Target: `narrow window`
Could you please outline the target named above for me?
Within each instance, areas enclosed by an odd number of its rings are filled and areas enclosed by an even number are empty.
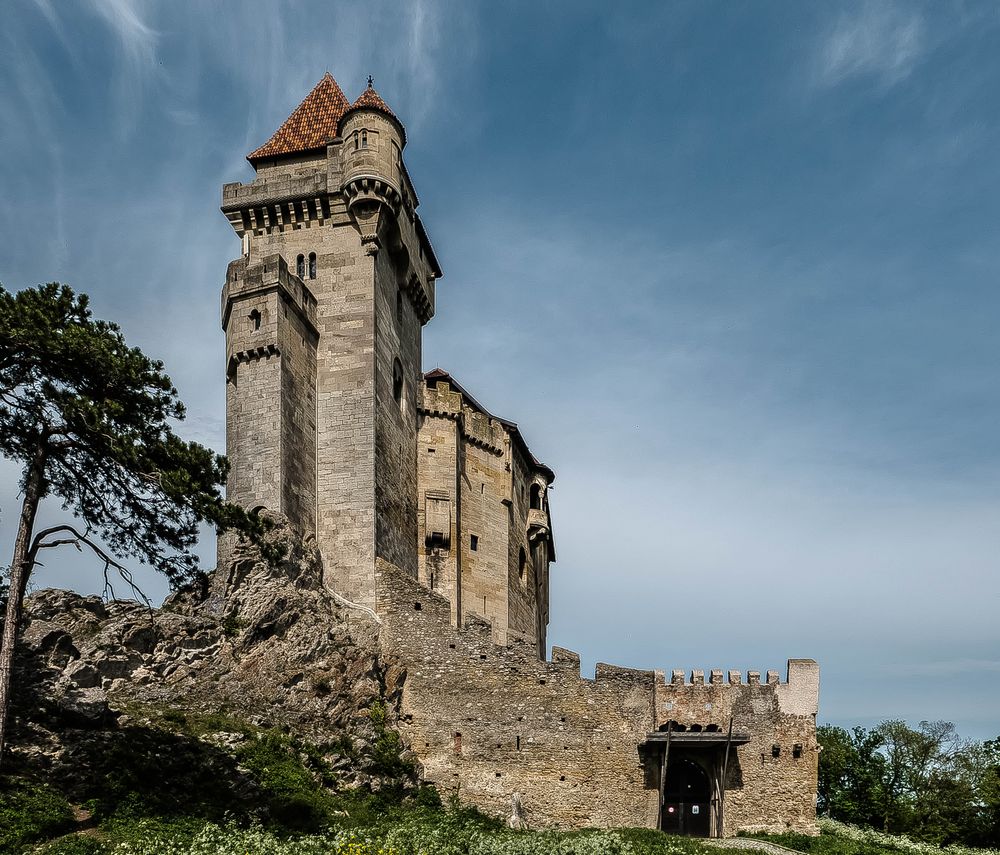
[[[262,314],[256,308],[249,313],[249,322],[251,331],[254,332],[260,330]]]
[[[523,546],[519,551],[519,569],[518,567],[519,578],[522,582],[525,580],[526,558],[526,554]]]
[[[781,750],[779,744],[773,744],[771,753],[773,758],[777,758],[781,756],[780,755]]]
[[[459,732],[454,732],[454,753],[460,756],[462,749],[462,734]]]
[[[368,139],[367,130],[361,130],[361,148],[368,148]]]
[[[518,735],[516,738],[516,750],[520,751],[521,749],[521,737]]]
[[[802,745],[798,743],[793,745],[793,759],[801,759],[803,751]]]
[[[359,134],[356,130],[353,135],[354,141],[354,150],[357,151],[359,147]]]
[[[530,491],[530,498],[529,505],[530,509],[541,509],[541,487],[537,484],[532,484]]]
[[[298,254],[296,262],[296,275],[301,279],[305,280],[305,258],[303,254]]]
[[[396,308],[397,323],[402,326],[403,318],[403,295],[401,290],[397,291]]]
[[[404,384],[402,367],[398,358],[394,360],[393,369],[393,396],[398,405],[402,403],[403,389]]]
[[[470,551],[478,551],[478,545],[479,539],[477,535],[473,534],[470,537]]]
[[[317,261],[316,252],[309,253],[309,279],[316,279]]]

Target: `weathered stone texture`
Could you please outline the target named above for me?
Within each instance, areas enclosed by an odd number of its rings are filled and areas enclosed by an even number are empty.
[[[524,451],[515,425],[492,416],[440,371],[427,374],[419,401],[418,485],[425,512],[418,516],[418,546],[421,568],[420,579],[428,585],[435,567],[435,589],[449,597],[453,605],[453,623],[460,623],[459,610],[488,619],[498,642],[505,643],[509,636],[533,643],[544,656],[548,608],[548,565],[551,556],[546,493],[552,476]],[[425,517],[428,507],[436,508],[443,501],[454,532],[447,546],[429,543]],[[531,540],[532,527],[528,517],[534,512],[544,519],[544,536]],[[539,510],[532,512],[529,508],[532,485],[537,485]],[[436,582],[447,578],[440,588]]]
[[[337,137],[326,140],[325,149],[255,160],[256,180],[223,187],[223,210],[243,242],[243,257],[230,265],[222,301],[227,342],[227,446],[232,465],[228,496],[242,504],[279,510],[307,538],[315,534],[324,588],[381,618],[380,641],[403,688],[404,732],[428,779],[493,813],[506,814],[516,792],[527,822],[538,825],[659,825],[665,814],[664,729],[682,734],[671,757],[693,763],[712,783],[710,833],[757,829],[815,831],[817,666],[809,660],[790,660],[787,680],[721,671],[663,674],[599,665],[593,681],[579,677],[579,656],[557,648],[546,663],[550,563],[556,559],[547,497],[555,474],[532,456],[517,425],[490,413],[442,369],[421,375],[421,328],[433,316],[438,263],[416,211],[418,201],[402,159],[404,129],[373,95],[338,118]],[[245,586],[218,574],[206,609],[220,614]],[[221,539],[220,568],[242,567],[231,539]],[[737,739],[720,738],[732,725]]]
[[[401,712],[402,732],[421,765],[424,777],[445,791],[460,790],[461,798],[499,816],[508,813],[512,795],[520,792],[527,822],[532,825],[599,826],[656,824],[656,791],[644,789],[644,776],[637,747],[653,725],[653,673],[605,668],[594,681],[580,680],[579,660],[539,661],[534,644],[495,645],[489,625],[470,615],[462,631],[449,630],[450,602],[426,589],[395,568],[380,564],[378,609],[383,618],[381,637],[386,660],[398,659],[406,669]]]
[[[810,660],[791,660],[786,684],[741,684],[665,682],[662,674],[598,664],[594,680],[581,679],[578,655],[555,647],[551,662],[539,661],[534,645],[517,641],[497,646],[488,624],[469,614],[461,631],[449,627],[450,603],[394,568],[380,563],[378,610],[382,618],[381,641],[385,657],[398,660],[408,672],[403,690],[401,728],[427,779],[444,789],[459,789],[463,799],[500,815],[518,792],[530,825],[657,826],[659,757],[642,749],[649,735],[671,722],[701,728],[711,725],[725,734],[732,716],[735,729],[751,733],[750,743],[731,748],[725,794],[724,835],[753,830],[794,830],[815,834],[817,666]],[[690,754],[709,765],[722,747],[674,748],[675,758]]]

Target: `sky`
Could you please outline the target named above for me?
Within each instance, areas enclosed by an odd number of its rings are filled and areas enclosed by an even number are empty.
[[[245,154],[266,140],[328,69],[353,100],[369,76],[408,129],[405,157],[445,277],[438,283],[437,314],[424,330],[424,367],[444,366],[491,411],[518,422],[534,453],[558,473],[551,500],[558,561],[553,567],[550,642],[581,652],[586,670],[599,661],[645,668],[780,670],[788,658],[815,657],[822,667],[820,721],[849,726],[894,718],[955,721],[962,736],[981,739],[1000,735],[1000,242],[1000,7],[991,2],[510,2],[142,2],[138,0],[7,0],[0,40],[0,283],[13,290],[56,279],[91,295],[95,314],[120,322],[130,343],[163,360],[189,410],[182,434],[224,451],[224,355],[218,302],[227,262],[239,254],[239,243],[219,209],[222,183],[253,179]],[[100,568],[82,554],[54,555],[32,584],[101,591]],[[0,554],[10,554],[19,503],[14,465],[0,462]],[[167,592],[162,580],[144,573],[143,585],[156,600]],[[207,535],[200,554],[212,566],[215,543]]]

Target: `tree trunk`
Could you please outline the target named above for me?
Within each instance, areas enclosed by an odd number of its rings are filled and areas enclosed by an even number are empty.
[[[31,568],[29,551],[38,504],[43,491],[47,447],[44,440],[39,440],[34,458],[29,465],[22,507],[11,565],[9,590],[2,637],[0,644],[0,769],[3,764],[3,754],[6,738],[8,714],[10,703],[12,670],[15,646],[19,628],[23,598]]]

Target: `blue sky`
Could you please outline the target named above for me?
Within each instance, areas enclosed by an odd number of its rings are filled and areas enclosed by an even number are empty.
[[[265,140],[328,69],[353,99],[368,75],[409,129],[406,157],[442,267],[437,315],[425,330],[425,363],[446,367],[496,413],[519,421],[535,453],[558,472],[552,503],[558,548],[550,640],[598,660],[643,667],[781,669],[787,657],[815,657],[824,668],[820,719],[847,725],[893,717],[954,720],[966,737],[1000,734],[1000,290],[1000,98],[1000,12],[994,3],[347,3],[278,3],[13,0],[0,30],[0,282],[10,289],[58,279],[92,295],[96,313],[120,321],[129,339],[164,360],[190,410],[185,435],[224,449],[224,389],[218,291],[239,243],[219,210],[222,183],[252,177],[244,155]],[[98,569],[73,552],[40,571],[35,582],[99,590]],[[0,549],[9,554],[16,506],[15,469],[0,463]]]

